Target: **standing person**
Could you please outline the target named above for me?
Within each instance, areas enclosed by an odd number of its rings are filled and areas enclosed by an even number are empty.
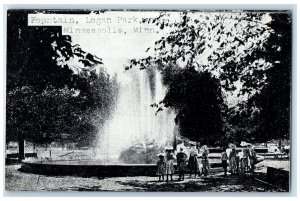
[[[251,144],[247,144],[246,149],[245,147],[246,159],[246,172],[250,171],[250,150]]]
[[[231,151],[229,155],[229,160],[230,170],[231,174],[235,174],[236,172],[236,149],[235,145],[231,145],[230,148],[231,146]]]
[[[198,152],[199,154],[200,152],[201,145],[200,142],[197,142],[196,144],[196,148]]]
[[[228,162],[227,163],[228,159],[228,156],[226,151],[226,147],[224,147],[222,152],[221,155],[222,166],[224,170],[224,176],[227,176],[227,172]]]
[[[257,159],[256,153],[254,149],[254,146],[253,146],[249,149],[250,151],[250,170],[253,174],[255,167],[255,163]]]
[[[164,154],[163,153],[159,153],[161,154],[158,154],[159,160],[157,162],[157,173],[156,173],[159,178],[159,181],[164,181],[164,176],[166,173],[166,163],[164,158]]]
[[[242,141],[240,145],[244,148],[242,150],[241,165],[241,172],[244,173],[245,173],[250,170],[250,151],[249,151],[251,144],[244,141]]]
[[[203,148],[204,150],[202,154],[202,158],[203,172],[205,176],[207,176],[209,167],[209,161],[208,157],[209,151],[206,145],[204,145]]]
[[[239,174],[240,172],[240,160],[241,162],[240,157],[241,159],[240,153],[242,153],[237,151],[236,154],[236,174]]]
[[[184,180],[184,175],[186,164],[187,155],[184,153],[183,148],[180,148],[180,152],[176,155],[177,161],[177,166],[179,174],[179,179],[177,180],[181,181],[179,180]]]
[[[243,175],[246,171],[247,166],[248,162],[247,155],[247,151],[245,147],[242,149],[241,158],[241,172]]]
[[[168,183],[169,179],[169,175],[172,182],[173,181],[173,177],[172,177],[175,171],[174,166],[173,160],[176,159],[173,153],[172,154],[173,148],[174,147],[169,147],[171,146],[167,147],[166,148],[166,180]]]
[[[196,178],[197,174],[199,168],[197,159],[198,153],[198,152],[195,146],[196,146],[196,143],[192,142],[191,143],[190,154],[188,162],[188,165],[190,173],[190,178],[192,178],[192,173],[196,174],[195,175],[195,179]]]

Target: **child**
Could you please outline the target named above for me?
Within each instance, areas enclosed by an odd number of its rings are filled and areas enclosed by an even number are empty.
[[[236,172],[236,147],[232,145],[231,148],[232,149],[229,155],[230,170],[231,174],[235,174]]]
[[[222,166],[224,170],[224,176],[227,176],[227,169],[228,165],[227,160],[228,160],[228,156],[226,152],[226,148],[223,148],[223,153],[222,151],[221,156]]]
[[[250,170],[253,174],[255,167],[255,163],[257,159],[256,153],[254,149],[254,146],[252,146],[250,150]]]
[[[239,174],[240,172],[240,153],[242,152],[237,152],[236,155],[236,173]]]
[[[245,149],[246,151],[246,172],[249,172],[250,170],[250,150],[249,150],[251,146],[249,143]]]
[[[184,180],[184,174],[186,163],[187,155],[184,153],[183,148],[180,148],[180,152],[176,155],[177,161],[177,166],[179,174],[179,179],[177,180],[181,181],[179,180]]]
[[[192,174],[194,173],[195,174],[195,178],[196,178],[199,167],[197,159],[198,154],[198,150],[195,148],[196,144],[197,143],[191,142],[190,154],[188,162],[188,165],[190,173],[190,178],[192,178]]]
[[[166,163],[164,159],[164,155],[165,154],[161,153],[159,155],[158,153],[159,160],[157,162],[157,173],[156,173],[159,178],[159,181],[161,181],[161,178],[163,182],[164,180],[164,176],[166,173]]]
[[[247,153],[247,152],[246,148],[243,148],[241,154],[241,160],[240,158],[241,162],[241,168],[240,166],[241,170],[241,173],[244,174],[246,173],[246,169],[248,164]]]
[[[171,147],[167,147],[166,150],[166,180],[168,183],[169,179],[169,175],[172,182],[173,181],[173,177],[172,177],[175,171],[174,166],[173,160],[176,159],[173,153],[172,154],[173,148]]]
[[[204,176],[207,176],[209,167],[209,161],[208,157],[209,151],[206,145],[204,145],[203,148],[204,150],[202,154],[202,158],[203,170]]]

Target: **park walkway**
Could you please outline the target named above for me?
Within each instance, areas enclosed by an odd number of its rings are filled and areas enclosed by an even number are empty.
[[[49,176],[25,173],[19,171],[20,165],[13,165],[11,166],[6,166],[6,190],[13,191],[107,191],[140,192],[218,192],[269,192],[278,191],[278,189],[263,184],[254,179],[253,175],[237,176],[233,176],[223,177],[222,174],[213,174],[205,177],[195,178],[186,177],[185,181],[170,181],[169,183],[163,182],[158,182],[156,177],[144,177],[140,176],[136,177],[99,178],[95,177],[85,178],[73,176]],[[177,180],[177,174],[173,177]],[[264,173],[256,173],[260,175]]]

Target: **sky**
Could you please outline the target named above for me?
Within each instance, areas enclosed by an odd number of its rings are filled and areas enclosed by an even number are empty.
[[[103,28],[107,30],[108,27],[114,27],[121,28],[127,34],[116,34],[112,33],[108,34],[88,35],[89,34],[81,35],[72,35],[73,43],[78,44],[82,47],[82,49],[95,55],[102,58],[104,65],[108,72],[119,72],[124,70],[124,66],[129,64],[129,59],[137,58],[141,58],[152,52],[150,50],[146,53],[147,48],[154,45],[154,42],[164,35],[164,32],[160,30],[155,26],[151,24],[142,24],[134,22],[130,23],[123,22],[118,24],[118,20],[121,15],[122,19],[137,17],[139,22],[143,17],[155,17],[159,15],[157,12],[148,12],[144,13],[132,12],[106,12],[108,13],[99,14],[105,17],[117,20],[112,20],[112,23],[92,26],[90,27],[97,28]],[[134,28],[136,27],[152,28],[155,29],[155,33],[134,33]]]

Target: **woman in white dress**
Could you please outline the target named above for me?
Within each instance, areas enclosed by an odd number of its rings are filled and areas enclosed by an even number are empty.
[[[175,171],[174,164],[174,159],[176,159],[175,155],[173,153],[173,148],[171,147],[166,147],[166,180],[168,183],[169,179],[169,175],[172,182],[173,180],[173,178],[172,177]]]

